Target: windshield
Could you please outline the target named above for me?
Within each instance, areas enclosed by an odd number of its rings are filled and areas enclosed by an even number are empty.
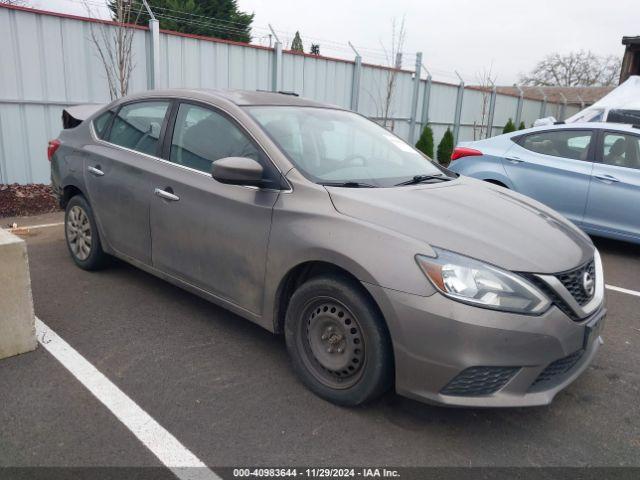
[[[416,183],[423,181],[448,179],[447,171],[435,165],[413,148],[380,126],[353,112],[324,108],[280,106],[247,107],[250,113],[280,147],[296,167],[308,178],[317,183],[342,186],[386,187],[420,178]],[[443,177],[439,179],[430,176]]]

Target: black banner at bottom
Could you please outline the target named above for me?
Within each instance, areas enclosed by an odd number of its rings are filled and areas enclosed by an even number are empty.
[[[392,479],[413,480],[599,480],[640,480],[640,467],[387,467],[303,467],[213,467],[209,470],[202,468],[118,467],[0,467],[0,480],[177,480],[220,479],[224,480],[253,479],[265,480],[270,479]]]

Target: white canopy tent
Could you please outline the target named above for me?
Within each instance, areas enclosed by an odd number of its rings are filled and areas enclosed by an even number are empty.
[[[595,103],[565,120],[566,123],[581,122],[586,122],[607,121],[610,110],[636,111],[640,117],[640,76],[631,76],[624,82],[615,89]]]

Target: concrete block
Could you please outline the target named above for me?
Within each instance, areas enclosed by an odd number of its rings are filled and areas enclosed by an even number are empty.
[[[35,322],[29,269],[26,242],[7,231],[0,228],[0,359],[34,350],[37,345],[35,333]]]

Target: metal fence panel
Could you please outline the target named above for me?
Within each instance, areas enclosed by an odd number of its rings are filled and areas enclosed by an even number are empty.
[[[515,116],[517,105],[517,97],[502,95],[497,95],[494,118],[494,126],[500,126],[502,128],[507,122],[509,118],[513,121],[515,121]]]
[[[438,83],[434,83],[431,90],[430,109],[430,118],[432,123],[437,124],[445,124],[452,125],[454,120],[455,112],[455,107],[457,92],[457,86]]]
[[[298,54],[284,53],[283,57],[282,90],[293,92],[311,99],[336,105],[346,108],[350,106],[351,85],[353,76],[353,63],[335,61]]]
[[[524,99],[523,104],[522,115],[521,119],[524,123],[527,128],[531,127],[533,124],[539,117],[541,105],[541,102],[531,100],[527,99]]]

